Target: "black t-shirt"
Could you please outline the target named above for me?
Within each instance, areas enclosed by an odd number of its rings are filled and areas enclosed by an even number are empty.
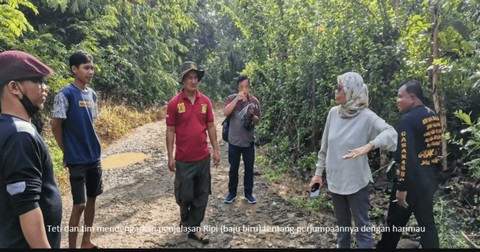
[[[31,123],[10,115],[2,114],[0,118],[0,248],[28,248],[29,246],[25,239],[20,225],[19,216],[39,207],[42,212],[48,240],[52,248],[60,248],[62,205],[61,196],[55,179],[52,162],[46,145],[42,138]]]

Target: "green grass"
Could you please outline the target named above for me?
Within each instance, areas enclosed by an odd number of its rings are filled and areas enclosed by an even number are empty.
[[[331,212],[333,215],[333,206],[331,201],[327,195],[327,192],[323,191],[321,191],[318,197],[314,198],[310,198],[292,197],[287,200],[290,203],[299,208],[305,208],[309,210],[309,211],[316,212],[320,210],[325,210]]]

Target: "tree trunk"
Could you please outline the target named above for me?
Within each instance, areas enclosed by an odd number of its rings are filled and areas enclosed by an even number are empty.
[[[439,68],[437,64],[433,63],[432,74],[432,80],[433,100],[435,109],[440,118],[441,128],[442,132],[442,141],[441,139],[442,147],[442,170],[444,171],[448,169],[447,158],[448,151],[446,138],[443,136],[446,132],[447,124],[446,116],[446,112],[444,98],[440,92],[439,87]],[[433,42],[433,50],[432,54],[433,58],[433,62],[439,58],[439,51],[440,45],[438,36],[439,30],[439,22],[440,10],[436,4],[433,8],[433,37],[432,35]]]

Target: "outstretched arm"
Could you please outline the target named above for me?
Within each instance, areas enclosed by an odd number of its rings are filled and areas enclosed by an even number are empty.
[[[351,150],[345,155],[342,157],[345,159],[355,158],[366,154],[370,151],[376,149],[376,148],[385,149],[389,151],[395,151],[397,146],[397,141],[398,135],[394,128],[390,125],[386,123],[383,119],[375,115],[373,121],[372,127],[369,133],[369,139],[373,139],[370,142],[358,148]]]

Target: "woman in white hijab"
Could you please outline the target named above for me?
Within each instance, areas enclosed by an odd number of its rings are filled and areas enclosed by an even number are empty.
[[[397,143],[397,135],[396,130],[368,108],[368,87],[363,83],[363,79],[358,73],[348,72],[338,76],[335,88],[335,98],[337,105],[330,110],[325,125],[315,173],[308,187],[309,191],[316,182],[324,186],[322,175],[325,169],[328,188],[331,194],[338,229],[337,238],[337,248],[350,248],[351,230],[356,232],[357,248],[373,248],[374,244],[369,216],[369,183],[373,181],[366,153],[377,148],[385,149],[389,151],[395,151]],[[352,215],[356,226],[351,226]]]

